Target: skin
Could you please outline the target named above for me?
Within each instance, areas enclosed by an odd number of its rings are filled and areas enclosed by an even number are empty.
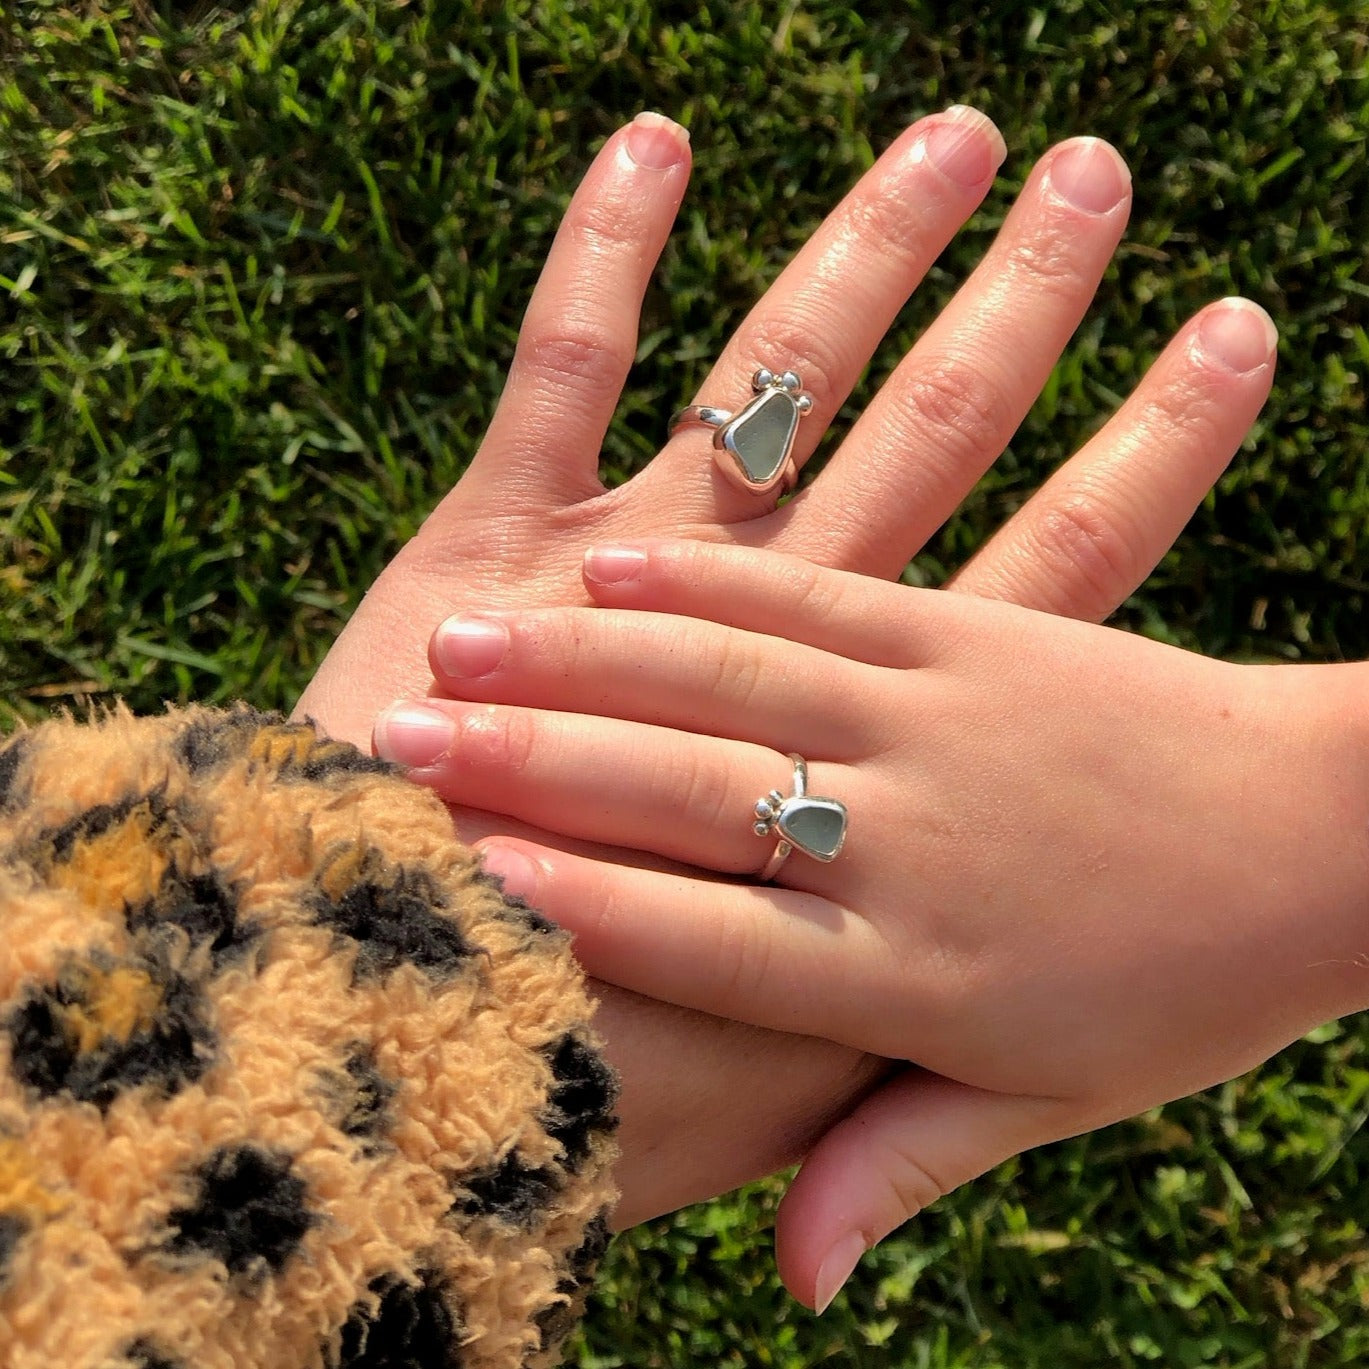
[[[792,854],[771,887],[625,867],[523,843],[487,842],[487,860],[507,885],[574,932],[578,955],[593,975],[656,998],[773,1030],[810,1035],[915,1064],[877,1091],[815,1147],[780,1211],[781,1272],[802,1301],[825,1307],[864,1249],[953,1187],[1025,1148],[1104,1125],[1242,1073],[1326,1020],[1369,1006],[1363,904],[1369,874],[1368,666],[1234,666],[1120,632],[1002,605],[879,583],[755,550],[654,544],[590,550],[586,586],[600,608],[527,612],[479,619],[505,647],[495,665],[469,675],[470,618],[443,625],[432,647],[442,687],[476,702],[443,704],[453,740],[438,762],[415,776],[445,792],[478,768],[486,800],[512,816],[734,876],[753,874],[776,842],[749,830],[753,803],[772,786],[789,793],[788,736],[804,736],[811,793],[840,796],[850,809],[849,840],[831,864]],[[653,817],[673,798],[669,824]]]
[[[570,204],[524,321],[506,389],[488,435],[465,475],[373,586],[297,706],[330,733],[366,745],[377,713],[431,687],[425,644],[433,624],[455,609],[585,604],[580,558],[589,543],[661,534],[773,548],[871,576],[893,577],[1002,451],[1081,317],[1124,227],[1130,203],[1129,177],[1114,151],[1090,139],[1067,142],[1043,157],[981,266],[873,400],[819,477],[781,508],[732,487],[714,471],[707,432],[682,432],[630,483],[605,491],[596,474],[599,448],[634,354],[641,299],[684,192],[690,157],[682,129],[648,115],[608,139]],[[1146,576],[1237,447],[1267,394],[1273,369],[1273,329],[1254,305],[1215,304],[1185,327],[1117,416],[1012,519],[959,577],[956,588],[1079,617],[1104,617]],[[606,989],[598,1021],[623,1080],[622,1225],[714,1194],[798,1158],[888,1067],[853,1048],[753,1028]],[[986,192],[1003,157],[1002,140],[984,116],[960,109],[923,119],[895,141],[748,314],[695,400],[734,407],[757,365],[798,369],[816,404],[799,428],[798,461],[810,455],[903,302]],[[478,780],[458,793],[457,824],[467,838],[521,829],[489,814]],[[404,729],[391,713],[376,742],[392,754]],[[937,166],[946,150],[958,151],[957,178]]]

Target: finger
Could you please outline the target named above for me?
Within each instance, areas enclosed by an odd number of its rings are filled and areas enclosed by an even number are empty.
[[[813,411],[799,424],[794,455],[800,464],[811,454],[909,294],[986,194],[1007,151],[995,126],[978,111],[958,107],[917,122],[895,141],[814,234],[742,323],[700,389],[695,402],[735,411],[751,396],[750,378],[759,367],[796,370],[814,401]],[[725,523],[753,517],[767,508],[765,497],[735,489],[714,471],[709,433],[690,428],[675,436],[644,475],[655,499],[689,500],[693,515]]]
[[[821,1313],[844,1284],[862,1255],[896,1228],[962,1184],[1024,1150],[1074,1133],[1081,1128],[1071,1121],[1070,1105],[1057,1100],[993,1093],[913,1069],[894,1078],[861,1103],[815,1145],[781,1203],[776,1222],[777,1261],[783,1283],[800,1302]]]
[[[870,675],[857,663],[784,640],[680,616],[569,608],[452,617],[438,626],[430,645],[430,661],[439,690],[449,697],[599,716],[749,741],[784,752],[794,737],[821,738],[827,760],[850,760],[867,753],[878,727],[887,733],[887,722],[863,708],[833,709],[832,699],[859,699]]]
[[[597,466],[603,439],[635,354],[641,304],[649,279],[677,213],[689,175],[688,136],[684,129],[659,114],[642,114],[607,140],[571,200],[524,318],[506,387],[468,479],[499,487],[503,495],[555,506],[598,494]]]
[[[907,998],[914,990],[891,970],[889,949],[869,922],[839,905],[814,895],[771,886],[712,882],[697,877],[622,866],[502,837],[479,844],[486,870],[500,878],[506,894],[522,900],[574,934],[576,955],[591,976],[655,999],[756,1026],[840,1042],[877,1053],[902,1055],[908,1037],[893,1030],[894,1017],[876,1010],[885,985]]]
[[[996,615],[971,601],[948,605],[938,594],[814,565],[799,558],[756,548],[656,540],[636,543],[590,547],[583,558],[584,584],[597,604],[712,621],[754,633],[768,633],[865,664],[907,670],[932,664],[948,652],[955,640]],[[832,698],[866,699],[871,680],[857,671],[850,695],[828,694],[826,708],[835,714]],[[808,735],[797,728],[789,736]]]
[[[776,841],[754,833],[756,803],[774,788],[790,794],[793,764],[770,748],[605,718],[432,699],[392,706],[376,722],[374,742],[380,756],[410,767],[409,778],[435,790],[448,801],[499,813],[564,836],[642,851],[725,873],[754,875],[764,867]],[[830,776],[855,812],[863,796],[847,796],[858,771],[816,764],[810,769],[810,792],[818,797],[836,792],[822,785]],[[818,877],[795,865],[794,878],[813,888]],[[856,849],[874,840],[875,824],[869,824]],[[814,738],[814,754],[822,755],[823,738]]]
[[[1053,149],[1037,166],[985,259],[878,393],[813,487],[795,502],[781,546],[788,550],[817,548],[824,562],[892,578],[954,509],[1010,441],[1086,311],[1125,227],[1131,203],[1130,176],[1122,159],[1106,142],[1076,138]]]
[[[1276,363],[1277,333],[1271,318],[1254,303],[1236,298],[1211,305],[1181,330],[1116,416],[1014,516],[947,586],[966,594],[1009,601],[1062,615],[1101,622],[1149,575],[1246,436],[1270,391]]]

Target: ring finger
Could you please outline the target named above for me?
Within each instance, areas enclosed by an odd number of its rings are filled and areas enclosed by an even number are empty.
[[[797,372],[814,401],[813,412],[799,425],[793,454],[800,465],[813,450],[910,293],[987,192],[1007,152],[1001,136],[986,116],[962,106],[917,122],[894,142],[799,252],[734,334],[695,397],[697,404],[737,410],[751,394],[750,379],[759,366]],[[733,488],[723,477],[700,481],[700,464],[709,460],[710,442],[706,432],[689,428],[677,434],[639,480],[648,485],[663,481],[666,489],[652,491],[653,498],[690,499],[689,516],[727,523],[752,518],[774,506],[765,497]]]
[[[827,532],[821,561],[894,577],[1003,451],[1031,407],[1087,309],[1126,225],[1130,207],[1130,176],[1120,154],[1099,139],[1078,138],[1055,147],[1037,165],[984,260],[880,390],[815,484],[786,511],[792,523],[778,545],[787,550],[812,541],[818,527]]]
[[[412,767],[409,778],[436,790],[448,802],[475,805],[571,838],[642,851],[722,873],[755,876],[768,864],[779,837],[755,832],[757,802],[776,789],[785,798],[794,793],[794,767],[787,757],[768,747],[613,719],[516,707],[434,700],[398,705],[377,720],[375,742],[380,755]],[[863,802],[858,770],[814,761],[806,784],[810,796],[835,795],[850,807],[852,836],[840,858],[846,888],[874,826],[862,833],[858,812],[878,806]],[[820,863],[797,855],[782,870],[783,883],[823,894],[833,888]],[[805,740],[821,757],[823,738]]]

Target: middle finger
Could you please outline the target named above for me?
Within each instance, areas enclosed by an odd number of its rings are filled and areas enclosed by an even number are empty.
[[[835,761],[862,759],[882,736],[870,709],[834,706],[834,701],[862,700],[872,678],[867,666],[803,643],[674,614],[572,608],[455,616],[441,623],[430,644],[429,659],[440,694],[450,698],[608,717],[754,742],[784,752],[798,735]],[[896,666],[912,665],[917,657],[900,632],[886,649],[885,661]]]
[[[785,511],[791,523],[774,545],[812,555],[824,563],[892,578],[954,509],[1003,450],[1031,407],[1089,305],[1127,222],[1131,197],[1130,174],[1118,153],[1102,140],[1079,137],[1057,146],[1038,164],[985,259],[888,380],[837,451],[822,476]]]

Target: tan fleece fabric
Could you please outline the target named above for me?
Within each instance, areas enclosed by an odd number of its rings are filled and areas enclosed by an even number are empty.
[[[242,708],[135,719],[121,709],[87,726],[59,720],[17,734],[0,751],[0,1364],[7,1369],[458,1369],[550,1365],[606,1243],[616,1083],[590,1031],[591,1004],[565,937],[485,877],[439,801],[375,759],[276,718]]]

